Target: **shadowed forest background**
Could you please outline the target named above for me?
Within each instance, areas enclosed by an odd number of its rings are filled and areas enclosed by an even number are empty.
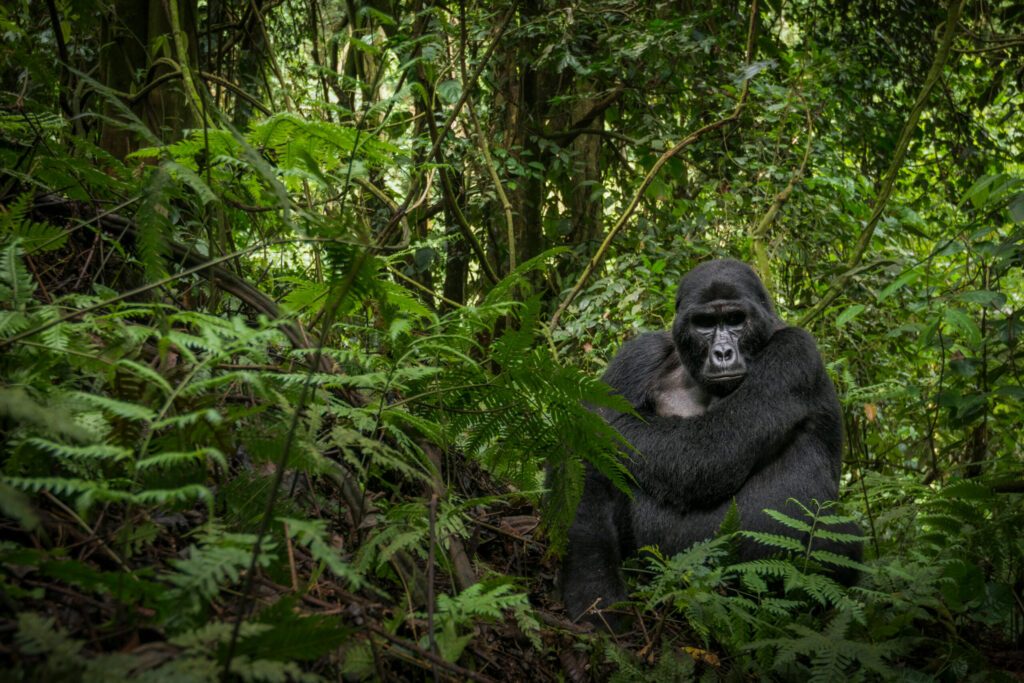
[[[1024,675],[1024,127],[1024,6],[1012,0],[697,1],[15,0],[0,7],[0,664],[12,681],[604,680],[1020,680]],[[730,554],[734,519],[714,538],[672,558],[652,550],[629,564],[637,627],[615,638],[570,621],[558,600],[556,574],[588,461],[623,487],[630,479],[616,433],[585,407],[610,400],[600,372],[626,338],[671,325],[679,276],[709,257],[736,257],[756,267],[784,320],[814,334],[843,404],[845,449],[842,508],[811,509],[784,524],[817,533],[847,514],[866,532],[859,585],[843,588],[808,550],[782,536],[759,539],[778,550],[776,558],[738,564]]]

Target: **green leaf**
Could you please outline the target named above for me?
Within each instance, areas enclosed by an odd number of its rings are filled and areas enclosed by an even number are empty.
[[[171,177],[189,186],[196,194],[203,206],[217,201],[217,197],[211,189],[201,177],[193,170],[174,161],[168,160],[162,163]]]
[[[976,290],[959,293],[955,297],[956,300],[992,308],[999,308],[1005,305],[1007,300],[1006,293],[984,290]]]
[[[161,389],[164,394],[171,394],[174,390],[164,377],[150,367],[129,359],[119,359],[115,364],[118,368],[123,368],[144,379]]]
[[[837,317],[835,323],[837,328],[840,328],[852,320],[864,310],[865,310],[865,306],[862,304],[855,304],[850,306]]]
[[[756,541],[764,545],[790,551],[797,553],[803,553],[806,549],[804,544],[800,541],[791,537],[762,532],[748,531],[745,530],[740,532],[742,536]]]
[[[130,420],[151,421],[156,417],[156,413],[147,407],[101,395],[82,392],[71,392],[74,396],[115,416]]]
[[[462,93],[462,85],[460,81],[453,79],[449,79],[441,82],[437,85],[436,91],[441,100],[447,104],[453,104],[458,101]]]
[[[915,281],[920,277],[920,273],[915,270],[911,270],[904,273],[892,283],[883,289],[876,299],[880,302],[883,301],[905,286]]]
[[[947,325],[960,331],[969,345],[976,348],[981,343],[981,333],[980,329],[973,319],[965,312],[959,308],[949,307],[944,310],[943,317]]]

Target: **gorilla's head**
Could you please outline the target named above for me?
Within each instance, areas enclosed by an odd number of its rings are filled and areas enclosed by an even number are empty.
[[[716,260],[703,263],[689,271],[681,280],[676,298],[676,312],[672,332],[672,337],[682,361],[698,383],[714,396],[724,396],[736,389],[745,377],[749,361],[758,354],[773,333],[784,326],[774,310],[767,292],[758,276],[747,264],[733,260]]]

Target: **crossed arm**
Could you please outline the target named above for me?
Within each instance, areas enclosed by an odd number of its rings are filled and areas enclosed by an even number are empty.
[[[811,335],[797,328],[784,328],[771,338],[759,357],[753,359],[747,376],[736,391],[716,402],[702,415],[687,418],[652,416],[642,419],[632,415],[614,414],[608,420],[636,450],[629,468],[641,488],[658,502],[682,511],[716,506],[738,492],[753,472],[780,456],[809,421],[820,395],[825,370]]]

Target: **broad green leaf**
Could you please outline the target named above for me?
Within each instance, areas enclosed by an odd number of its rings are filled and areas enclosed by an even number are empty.
[[[915,270],[911,270],[902,274],[899,278],[883,289],[876,299],[880,302],[883,301],[891,296],[900,289],[909,284],[915,281],[920,277],[920,273]]]
[[[853,319],[865,309],[865,306],[861,304],[854,304],[849,307],[838,316],[836,320],[836,327],[842,327]]]
[[[945,322],[951,327],[959,330],[967,342],[972,346],[977,346],[981,341],[981,331],[973,319],[965,312],[958,308],[951,307],[946,309],[943,314]]]

